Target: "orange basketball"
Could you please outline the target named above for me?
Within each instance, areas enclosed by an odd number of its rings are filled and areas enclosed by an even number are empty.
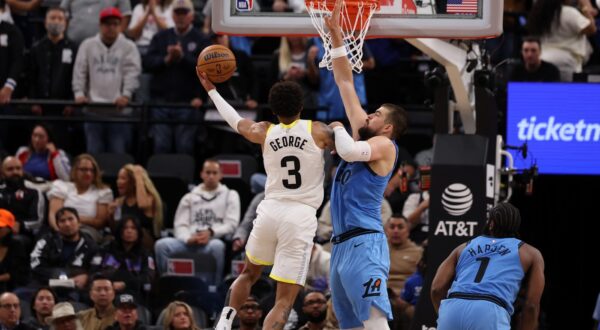
[[[236,69],[236,60],[232,51],[227,47],[220,45],[212,45],[205,48],[200,54],[197,61],[197,70],[200,71],[205,72],[210,80],[214,83],[221,83],[229,79],[234,73]]]

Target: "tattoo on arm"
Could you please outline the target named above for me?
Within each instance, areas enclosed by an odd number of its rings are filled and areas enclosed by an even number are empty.
[[[280,320],[284,322],[275,321],[271,328],[271,329],[276,330],[282,330],[284,327],[289,317],[289,315],[291,311],[291,307],[286,307],[288,308],[284,309],[281,315],[282,319]]]

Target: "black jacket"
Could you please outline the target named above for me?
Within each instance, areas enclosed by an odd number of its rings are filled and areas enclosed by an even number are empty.
[[[23,179],[16,180],[10,179],[8,180],[0,180],[0,207],[9,210],[20,224],[22,229],[26,231],[25,223],[38,226],[42,224],[44,216],[44,202],[43,197],[39,191],[35,189],[27,187]]]
[[[145,330],[148,328],[139,321],[136,321],[136,324],[133,330]],[[120,327],[117,321],[113,325],[106,328],[104,329],[107,330],[120,330]]]
[[[76,275],[87,273],[92,265],[92,261],[98,252],[98,247],[92,238],[87,234],[80,232],[80,239],[77,244],[73,255],[67,260],[62,260],[62,253],[64,242],[59,234],[53,232],[47,234],[37,242],[31,254],[31,269],[35,280],[47,284],[49,279],[58,277],[64,271],[69,278]]]
[[[190,102],[193,98],[200,97],[206,100],[206,93],[198,85],[198,79],[196,73],[196,64],[198,55],[210,42],[206,35],[195,28],[183,35],[178,35],[173,27],[165,30],[158,32],[152,39],[146,55],[143,59],[143,64],[144,70],[152,73],[151,86],[151,95],[157,100],[172,102]],[[183,51],[183,57],[180,61],[167,65],[164,60],[167,54],[167,46],[180,43]]]
[[[15,26],[4,21],[0,21],[0,35],[5,36],[0,41],[2,44],[0,47],[0,88],[3,87],[7,79],[11,79],[16,82],[20,77],[23,67],[24,41],[22,34]]]
[[[249,56],[242,52],[234,49],[230,49],[234,54],[236,61],[236,70],[231,78],[225,82],[215,85],[216,89],[223,98],[231,102],[243,103],[249,99],[258,100],[258,80],[256,76],[255,69]]]
[[[145,287],[149,288],[154,276],[154,261],[152,256],[144,250],[141,245],[136,246],[130,251],[125,251],[121,245],[117,241],[113,241],[110,245],[101,251],[102,262],[99,267],[98,271],[108,277],[113,281],[120,281],[125,282],[127,291],[135,294],[140,298],[144,297]]]
[[[13,238],[12,233],[0,240],[0,245],[7,247],[7,251],[4,259],[0,261],[0,274],[4,274],[6,273],[10,274],[10,280],[5,282],[0,282],[0,292],[11,291],[15,288],[20,286],[24,286],[28,283],[30,272],[28,265],[29,258],[27,255],[26,249],[21,242]]]
[[[76,56],[76,46],[66,38],[55,44],[46,37],[35,44],[30,51],[28,72],[29,92],[28,96],[33,99],[51,99],[70,100],[73,98],[72,85],[72,78],[73,68]]]
[[[35,330],[37,329],[33,328],[29,325],[28,324],[21,321],[16,327],[12,328],[12,330]],[[3,326],[0,322],[0,329],[4,329],[4,324]]]

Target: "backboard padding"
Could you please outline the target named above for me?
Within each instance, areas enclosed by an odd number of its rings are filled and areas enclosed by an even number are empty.
[[[384,0],[394,5],[382,6],[382,10],[374,15],[367,38],[388,37],[415,37],[458,38],[463,39],[492,37],[500,35],[502,31],[503,0],[477,0],[477,13],[469,14],[441,14],[435,13],[435,0],[425,0],[418,3],[422,6],[417,6],[415,0]],[[215,32],[234,35],[265,36],[277,36],[281,35],[294,36],[318,36],[317,32],[306,13],[283,13],[248,11],[236,11],[235,6],[236,0],[223,0],[213,2],[212,21],[212,27]],[[410,13],[406,9],[407,3],[416,9],[416,14]]]

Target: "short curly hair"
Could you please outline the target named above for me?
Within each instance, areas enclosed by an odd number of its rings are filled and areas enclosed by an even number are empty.
[[[269,104],[273,113],[274,114],[279,117],[289,118],[297,115],[302,111],[303,105],[303,92],[302,88],[298,83],[291,81],[282,81],[284,82],[279,82],[273,85],[269,93]]]

